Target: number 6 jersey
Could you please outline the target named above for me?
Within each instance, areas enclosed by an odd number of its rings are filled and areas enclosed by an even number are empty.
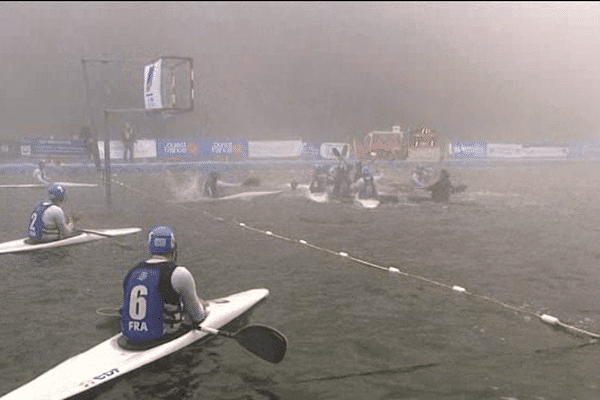
[[[122,332],[131,342],[143,343],[155,340],[164,336],[167,332],[169,325],[179,325],[181,321],[181,297],[172,286],[171,279],[173,272],[177,266],[172,262],[148,263],[144,261],[140,263],[130,271],[124,281],[124,301],[122,309]]]

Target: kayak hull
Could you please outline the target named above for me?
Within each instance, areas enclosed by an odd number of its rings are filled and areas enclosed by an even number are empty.
[[[220,197],[213,198],[204,196],[196,199],[190,200],[182,200],[168,201],[171,203],[184,203],[207,202],[214,202],[239,199],[237,200],[250,200],[259,197],[278,194],[283,192],[283,190],[278,190],[274,191],[266,191],[244,192],[238,193]]]
[[[329,199],[328,192],[312,193],[309,191],[306,196],[310,200],[317,203],[324,203],[328,202]]]
[[[373,209],[377,208],[380,204],[380,200],[371,198],[367,199],[360,199],[356,194],[355,199],[356,203],[360,205],[362,207],[368,209]]]
[[[70,358],[26,384],[0,398],[2,400],[32,399],[45,400],[62,400],[85,392],[120,377],[141,367],[175,352],[195,342],[213,335],[199,330],[192,330],[171,341],[147,350],[128,350],[121,348],[118,344],[120,333],[84,352]],[[222,298],[209,301],[208,315],[202,326],[218,329],[226,325],[249,310],[263,299],[267,297],[269,293],[268,289],[260,288],[238,293]]]
[[[17,253],[29,251],[47,249],[84,243],[95,240],[104,239],[108,236],[113,237],[133,234],[141,231],[141,228],[134,227],[130,228],[110,229],[96,229],[85,232],[75,236],[50,242],[35,244],[28,243],[29,239],[26,238],[0,243],[0,254],[13,253]],[[98,232],[98,234],[90,233],[92,232]]]
[[[38,184],[8,184],[0,185],[0,188],[46,188],[50,185],[46,184],[40,183]],[[69,182],[59,182],[65,187],[98,187],[98,184],[85,183]]]

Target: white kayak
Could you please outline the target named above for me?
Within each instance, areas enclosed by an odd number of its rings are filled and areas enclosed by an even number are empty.
[[[0,243],[0,254],[22,252],[45,249],[78,244],[96,240],[119,236],[128,235],[140,232],[141,228],[135,227],[130,228],[108,229],[102,229],[86,230],[78,235],[63,239],[44,243],[32,244],[30,243],[28,238],[19,239],[2,243]]]
[[[328,193],[326,192],[313,193],[309,191],[308,191],[306,195],[307,198],[312,201],[318,203],[324,203],[328,202],[329,198]]]
[[[226,196],[215,198],[209,198],[208,201],[221,201],[226,200],[237,199],[248,200],[257,197],[277,194],[283,192],[283,190],[278,190],[274,191],[263,191],[247,192],[243,192]]]
[[[263,196],[272,195],[278,194],[283,192],[283,190],[278,190],[274,191],[263,191],[243,192],[225,196],[213,198],[209,197],[203,196],[199,198],[186,200],[179,200],[169,201],[169,203],[189,203],[206,201],[207,202],[214,202],[230,200],[238,199],[241,200],[250,200],[254,198]]]
[[[40,183],[38,184],[8,184],[0,185],[0,188],[45,188],[50,186],[46,184]],[[60,182],[63,186],[68,187],[98,187],[98,184],[85,183],[69,182]]]
[[[377,208],[380,204],[380,200],[372,198],[364,199],[359,198],[358,195],[355,195],[355,200],[357,204],[364,208],[371,209]]]
[[[327,192],[322,192],[314,193],[310,191],[310,185],[304,184],[298,184],[294,190],[297,190],[303,193],[304,196],[310,200],[317,203],[325,203],[329,201],[329,197]]]
[[[145,350],[127,350],[120,347],[118,341],[122,334],[120,333],[80,354],[70,358],[26,384],[0,398],[4,400],[19,400],[26,399],[49,400],[61,400],[80,394],[132,371],[177,351],[203,338],[214,336],[210,333],[194,329],[185,334],[158,346]],[[201,325],[210,329],[218,329],[229,323],[250,309],[269,294],[268,289],[261,288],[245,291],[222,298],[209,301],[207,318]]]

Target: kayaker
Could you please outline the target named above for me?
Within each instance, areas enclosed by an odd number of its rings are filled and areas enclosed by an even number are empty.
[[[309,191],[312,193],[323,193],[327,190],[327,186],[328,172],[327,168],[323,166],[316,165],[313,170],[312,176],[311,178],[311,182],[309,186]]]
[[[378,195],[376,187],[375,188],[374,178],[369,168],[365,167],[362,172],[362,177],[357,180],[351,187],[352,191],[358,193],[358,198],[363,199],[377,199]]]
[[[448,172],[443,168],[440,173],[440,177],[438,181],[431,185],[426,188],[426,190],[431,191],[432,197],[433,202],[448,202],[453,191],[453,187],[450,181],[450,176]]]
[[[242,184],[238,183],[234,183],[226,182],[220,180],[221,175],[217,172],[211,171],[208,177],[205,181],[203,185],[203,192],[204,196],[208,197],[217,198],[222,196],[222,188],[237,188],[243,186],[256,186],[260,185],[260,180],[256,177],[250,177],[243,182]]]
[[[332,195],[337,198],[342,198],[350,196],[350,181],[349,170],[345,162],[341,162],[338,166],[334,166],[330,172],[330,176],[331,184],[333,187],[332,191]]]
[[[52,183],[48,189],[49,200],[43,201],[37,205],[31,214],[28,229],[28,235],[30,240],[35,243],[46,242],[62,239],[79,234],[74,227],[74,223],[73,219],[66,216],[61,206],[66,202],[66,190],[62,184],[58,183]]]
[[[33,177],[38,181],[42,183],[47,185],[51,183],[51,181],[46,172],[44,169],[45,165],[45,161],[41,161],[38,163],[38,167],[34,169],[33,173]]]
[[[145,346],[155,344],[175,336],[180,332],[185,332],[184,325],[196,325],[203,321],[207,314],[206,308],[209,304],[197,296],[195,279],[188,269],[177,265],[177,245],[175,239],[174,232],[170,227],[158,225],[150,229],[148,240],[148,246],[151,257],[132,268],[124,279],[124,299],[121,313],[122,331],[128,345],[139,346]]]
[[[219,197],[218,182],[219,174],[214,171],[210,171],[208,179],[204,183],[203,188],[203,192],[204,196],[208,197],[215,198]]]

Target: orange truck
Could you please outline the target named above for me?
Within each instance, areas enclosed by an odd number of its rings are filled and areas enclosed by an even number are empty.
[[[393,126],[391,131],[372,131],[365,135],[362,142],[354,140],[353,142],[356,158],[363,159],[373,158],[389,160],[402,160],[407,158],[408,154],[409,140],[409,136],[408,132],[402,130],[400,126]]]

